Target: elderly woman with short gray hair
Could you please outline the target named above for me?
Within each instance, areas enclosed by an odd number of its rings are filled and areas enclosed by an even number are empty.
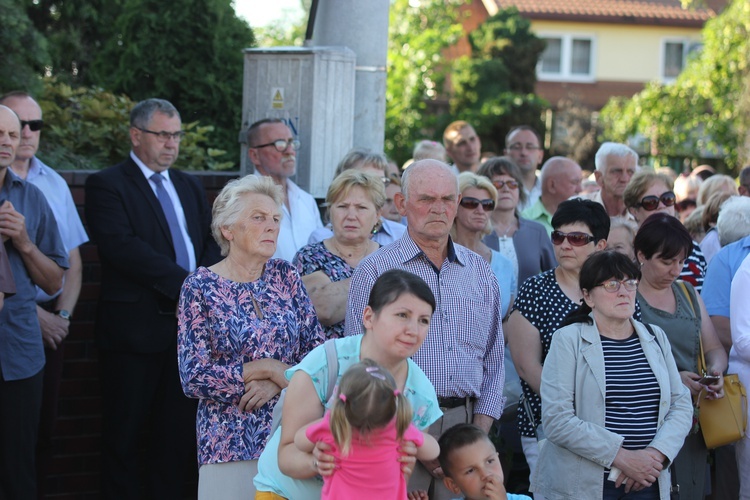
[[[283,260],[273,258],[280,226],[282,195],[280,188],[268,177],[247,176],[227,184],[214,202],[212,230],[225,258],[210,268],[201,267],[188,277],[183,285],[179,306],[178,357],[181,382],[186,396],[199,399],[196,427],[200,470],[198,498],[223,499],[254,498],[253,478],[257,471],[257,460],[263,450],[270,430],[273,407],[282,388],[287,385],[283,370],[300,362],[306,354],[323,341],[323,334],[304,286],[294,266]]]

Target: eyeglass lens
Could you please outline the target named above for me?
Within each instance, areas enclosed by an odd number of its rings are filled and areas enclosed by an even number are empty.
[[[494,200],[488,199],[479,200],[479,199],[471,197],[466,197],[461,199],[460,204],[463,207],[470,210],[474,210],[481,204],[484,211],[487,212],[494,210],[495,206]]]
[[[21,129],[22,131],[24,127],[28,125],[30,130],[35,132],[41,130],[43,126],[43,122],[44,123],[42,119],[37,119],[39,120],[27,120],[29,121],[22,120],[20,121],[21,125]]]
[[[628,279],[622,281],[616,280],[612,280],[602,283],[601,285],[607,292],[611,292],[613,293],[619,291],[622,285],[627,291],[636,291],[638,284],[638,280],[634,279]]]
[[[661,202],[667,207],[675,205],[676,197],[675,192],[669,191],[664,193],[658,197],[653,195],[644,197],[641,201],[641,205],[645,210],[650,211],[656,210]]]
[[[553,231],[551,234],[551,239],[554,245],[561,245],[567,237],[568,242],[573,246],[583,246],[595,240],[592,236],[582,232],[576,232],[564,233],[560,231]]]
[[[505,186],[507,186],[510,190],[517,189],[519,185],[515,180],[509,180],[505,181],[500,180],[496,181],[492,181],[495,188],[499,190],[503,188]]]

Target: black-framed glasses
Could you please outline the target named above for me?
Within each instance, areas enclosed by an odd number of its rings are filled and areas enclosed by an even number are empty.
[[[173,132],[161,131],[158,132],[138,127],[134,127],[142,132],[150,134],[156,136],[157,140],[162,143],[166,143],[170,138],[176,142],[180,142],[185,135],[184,131]]]
[[[471,210],[476,209],[480,204],[485,212],[490,212],[494,210],[495,206],[495,201],[491,199],[479,199],[471,197],[465,197],[460,200],[460,205],[464,208]]]
[[[498,180],[496,181],[492,181],[493,186],[497,189],[500,190],[505,186],[507,186],[509,190],[514,190],[518,188],[519,187],[519,183],[514,180],[508,180],[506,181]]]
[[[516,152],[525,149],[528,151],[537,151],[543,149],[539,146],[531,144],[528,144],[515,143],[510,145],[508,149]]]
[[[675,193],[671,191],[667,191],[659,196],[652,195],[644,197],[639,204],[644,210],[649,211],[653,211],[657,209],[660,202],[668,207],[674,205],[676,201],[676,197]]]
[[[41,130],[43,127],[44,123],[42,119],[35,120],[21,120],[20,122],[21,126],[21,130],[28,125],[30,130],[34,132]]]
[[[289,146],[295,151],[299,149],[300,145],[300,141],[293,139],[283,140],[285,139],[280,139],[275,141],[265,144],[255,146],[251,146],[251,148],[262,148],[270,146],[274,146],[278,152],[282,152],[286,151]]]
[[[575,232],[565,233],[556,230],[551,233],[551,240],[554,245],[561,245],[567,237],[568,242],[573,246],[580,247],[587,245],[595,240],[593,236],[582,232]]]
[[[623,280],[609,280],[594,286],[597,287],[602,287],[606,291],[610,293],[615,293],[619,291],[622,285],[627,291],[636,291],[640,280],[634,279],[627,279]]]

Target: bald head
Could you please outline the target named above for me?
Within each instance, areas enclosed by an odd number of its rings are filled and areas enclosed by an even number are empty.
[[[4,174],[5,170],[13,161],[20,141],[21,127],[20,121],[17,115],[11,109],[4,105],[0,105],[0,168]]]
[[[581,189],[582,173],[581,167],[574,161],[564,157],[556,156],[547,160],[544,164],[541,171],[542,191],[542,196],[545,201],[556,205],[579,193]]]
[[[402,192],[405,197],[409,198],[409,185],[414,183],[414,179],[428,179],[434,176],[445,177],[449,179],[455,179],[456,189],[456,193],[458,193],[458,179],[448,164],[438,160],[430,159],[424,159],[412,163],[404,172],[401,180]]]

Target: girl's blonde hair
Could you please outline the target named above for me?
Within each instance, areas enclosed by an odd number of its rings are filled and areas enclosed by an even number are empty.
[[[366,359],[350,367],[342,377],[339,387],[339,394],[330,411],[330,426],[334,440],[342,455],[346,456],[350,449],[352,438],[352,428],[364,439],[373,430],[384,428],[396,417],[397,439],[402,438],[412,419],[412,411],[409,402],[397,388],[394,378],[387,370],[371,359]]]

